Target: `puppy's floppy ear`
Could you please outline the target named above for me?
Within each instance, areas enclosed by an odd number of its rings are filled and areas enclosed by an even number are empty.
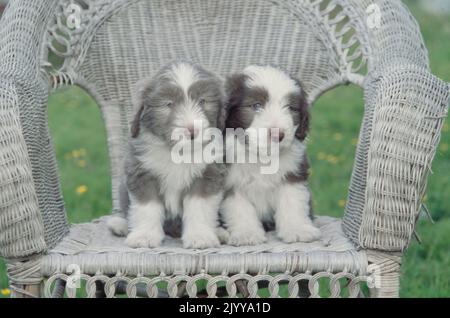
[[[225,105],[224,109],[225,113],[225,119],[224,128],[229,127],[229,119],[230,115],[235,107],[237,107],[242,104],[245,96],[246,85],[246,81],[248,76],[242,73],[236,73],[227,77],[225,84]]]
[[[134,88],[134,93],[132,94],[132,98],[133,108],[136,112],[135,116],[131,124],[131,138],[135,138],[139,135],[140,129],[140,123],[141,117],[145,107],[145,98],[150,92],[152,90],[153,84],[151,79],[146,78],[137,82]]]
[[[217,128],[221,130],[222,131],[224,131],[226,127],[226,121],[228,114],[226,107],[226,101],[224,97],[222,97],[220,103],[220,108],[218,113],[217,124]]]
[[[224,88],[225,86],[225,80],[220,76],[215,76],[215,77],[218,89],[219,87],[218,94],[218,98],[219,110],[217,116],[217,128],[221,130],[222,132],[225,128],[225,124],[227,116],[226,105],[226,96]]]
[[[245,82],[247,78],[247,75],[241,73],[237,73],[228,77],[225,84],[226,106],[228,111],[230,107],[238,106],[242,101],[244,97],[245,91]]]
[[[134,118],[131,124],[131,137],[133,138],[137,138],[139,134],[140,130],[140,122],[142,114],[144,109],[144,105],[142,105],[139,109]]]
[[[300,140],[300,141],[304,141],[308,133],[309,129],[310,120],[309,105],[307,101],[307,97],[302,85],[301,85],[300,81],[296,80],[297,84],[300,88],[301,92],[301,94],[298,99],[298,103],[297,107],[299,114],[299,122],[298,127],[295,134],[296,138]]]

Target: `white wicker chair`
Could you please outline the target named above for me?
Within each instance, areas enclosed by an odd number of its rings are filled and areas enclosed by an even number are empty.
[[[65,288],[70,275],[70,263],[79,266],[88,296],[113,296],[120,293],[153,297],[182,295],[184,290],[191,298],[200,295],[196,282],[207,281],[206,292],[211,297],[225,292],[234,297],[238,292],[253,297],[266,282],[271,296],[278,296],[281,282],[287,284],[290,297],[319,295],[318,287],[326,276],[332,298],[340,295],[342,280],[346,281],[350,296],[360,296],[360,282],[368,282],[372,296],[398,296],[401,257],[410,241],[421,206],[427,176],[447,112],[450,93],[449,85],[430,74],[427,53],[416,22],[404,5],[396,0],[148,0],[11,0],[0,23],[0,255],[6,259],[10,283],[15,296],[49,296],[75,295],[73,288]],[[123,239],[111,236],[105,227],[105,217],[88,224],[68,225],[61,192],[53,148],[47,125],[47,101],[49,92],[62,85],[79,85],[90,93],[101,106],[108,134],[114,212],[118,211],[117,188],[123,148],[131,119],[130,87],[139,79],[152,73],[165,63],[180,58],[193,60],[223,76],[252,63],[277,64],[302,78],[311,103],[324,92],[338,85],[352,83],[363,87],[365,94],[365,111],[343,220],[320,216],[316,221],[324,234],[323,241],[305,244],[284,244],[274,239],[261,246],[240,248],[227,246],[204,250],[185,250],[174,239],[158,249],[129,249],[123,243]],[[69,10],[71,2],[81,10]],[[160,282],[168,283],[163,291]]]

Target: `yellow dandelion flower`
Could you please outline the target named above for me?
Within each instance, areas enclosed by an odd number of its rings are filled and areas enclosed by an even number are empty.
[[[10,289],[6,288],[2,289],[1,288],[0,294],[1,292],[1,295],[5,296],[9,296],[11,293]]]
[[[325,160],[327,156],[324,152],[319,152],[317,156],[318,159],[321,160]]]
[[[353,138],[351,141],[351,143],[354,147],[355,146],[358,144],[358,139],[357,138]]]
[[[78,150],[73,150],[72,152],[72,156],[73,158],[77,158],[80,157],[80,151]]]
[[[449,145],[446,143],[442,143],[444,144],[441,144],[439,148],[441,150],[439,151],[446,152],[449,150]]]
[[[78,163],[78,166],[82,168],[86,167],[86,161],[84,160],[78,160],[77,165]]]
[[[346,201],[342,199],[338,201],[339,208],[340,207],[342,208],[345,207]]]
[[[329,162],[334,165],[338,163],[339,161],[337,157],[333,155],[328,155],[326,159]]]
[[[336,133],[333,135],[333,139],[337,141],[341,141],[342,139],[342,134],[340,133]]]
[[[88,190],[87,186],[83,185],[81,185],[76,188],[76,192],[78,195],[82,195],[88,191]]]

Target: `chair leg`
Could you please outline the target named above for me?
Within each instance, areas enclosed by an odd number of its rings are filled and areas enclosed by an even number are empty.
[[[399,298],[400,280],[400,268],[401,258],[396,254],[389,254],[371,251],[367,253],[374,280],[369,287],[370,297],[373,298]]]

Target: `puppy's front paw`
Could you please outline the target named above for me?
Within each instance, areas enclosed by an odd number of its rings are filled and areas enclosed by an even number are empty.
[[[228,244],[236,246],[255,245],[261,244],[267,241],[264,230],[260,229],[256,230],[246,230],[248,231],[240,230],[236,231],[231,231],[230,236],[228,240]]]
[[[201,249],[216,247],[220,246],[220,242],[218,237],[213,229],[201,229],[203,230],[189,231],[182,235],[182,239],[184,248]]]
[[[283,241],[287,243],[300,242],[310,242],[320,239],[321,233],[319,229],[312,225],[302,225],[295,228],[291,228],[278,231],[278,235]]]
[[[216,230],[216,233],[218,237],[221,244],[228,244],[229,239],[230,235],[230,234],[226,229],[222,227],[218,227]]]
[[[107,225],[108,227],[115,235],[120,236],[126,236],[128,233],[128,222],[125,218],[117,216],[110,216],[107,220]]]
[[[156,247],[160,246],[164,238],[164,234],[152,231],[145,231],[135,230],[130,232],[125,241],[127,245],[134,248],[147,247]]]

